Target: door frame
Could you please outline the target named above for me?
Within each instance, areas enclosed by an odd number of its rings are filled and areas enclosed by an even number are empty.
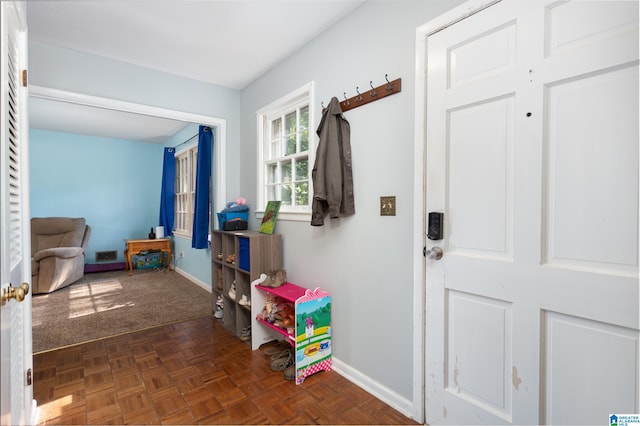
[[[138,114],[171,119],[208,125],[217,129],[217,137],[214,152],[216,164],[216,185],[214,202],[218,205],[226,205],[226,119],[219,118],[139,104],[56,89],[33,85],[28,85],[29,93],[27,98],[33,97],[88,106]],[[37,419],[37,403],[34,399],[32,419]],[[29,165],[26,163],[27,173],[29,173]],[[32,348],[29,356],[33,356]],[[30,147],[26,146],[27,152]],[[31,312],[28,312],[30,318]]]
[[[500,2],[502,0],[469,0],[416,28],[415,56],[416,60],[414,121],[415,125],[414,136],[414,201],[413,222],[414,236],[412,245],[415,257],[413,264],[413,280],[414,284],[413,293],[413,372],[413,410],[412,417],[423,424],[425,420],[426,375],[430,373],[425,370],[426,342],[425,335],[427,324],[425,324],[425,313],[429,303],[426,292],[426,263],[423,251],[427,244],[426,234],[427,230],[426,221],[427,213],[425,209],[426,193],[426,125],[426,108],[428,91],[426,86],[427,56],[427,40],[429,36],[461,21],[468,17]]]
[[[213,202],[215,206],[226,206],[226,132],[226,119],[219,118],[136,103],[101,97],[34,85],[29,85],[29,97],[38,98],[124,112],[206,125],[216,128],[217,132],[214,146],[215,168],[215,185]]]

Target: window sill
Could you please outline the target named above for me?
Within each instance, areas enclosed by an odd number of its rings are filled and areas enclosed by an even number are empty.
[[[173,236],[187,240],[191,240],[191,236],[190,235],[182,234],[178,234],[174,232]],[[209,247],[211,244],[211,232],[210,234],[209,232],[208,237]]]
[[[277,220],[280,221],[288,221],[309,222],[311,219],[311,213],[307,212],[283,212],[279,212]],[[264,211],[259,211],[255,213],[257,219],[262,219],[264,215]]]

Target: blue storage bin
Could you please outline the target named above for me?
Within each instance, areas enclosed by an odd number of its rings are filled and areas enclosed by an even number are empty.
[[[238,239],[239,245],[239,268],[249,272],[250,269],[250,239],[242,237]]]
[[[245,221],[248,221],[248,215],[249,215],[248,211],[244,211],[246,212],[221,212],[217,213],[219,225],[219,229],[223,229],[223,224],[227,221],[232,219],[236,219],[238,218]]]

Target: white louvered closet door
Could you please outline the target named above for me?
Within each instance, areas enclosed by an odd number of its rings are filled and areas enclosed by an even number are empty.
[[[2,21],[1,68],[2,103],[1,110],[2,129],[0,135],[1,183],[0,188],[2,200],[0,216],[0,273],[3,292],[8,293],[9,286],[18,287],[23,283],[30,285],[30,233],[28,195],[28,129],[26,104],[27,94],[22,78],[26,65],[26,11],[24,2],[2,2],[0,17]],[[28,424],[32,423],[33,394],[30,375],[32,366],[31,323],[31,291],[21,302],[13,298],[3,301],[0,318],[1,339],[0,422],[4,424]]]

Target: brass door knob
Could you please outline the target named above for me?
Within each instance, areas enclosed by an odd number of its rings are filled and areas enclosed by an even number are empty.
[[[2,289],[2,306],[10,299],[14,299],[18,302],[22,302],[25,298],[29,291],[29,287],[28,283],[23,283],[18,287],[12,287],[11,285],[6,289]]]

